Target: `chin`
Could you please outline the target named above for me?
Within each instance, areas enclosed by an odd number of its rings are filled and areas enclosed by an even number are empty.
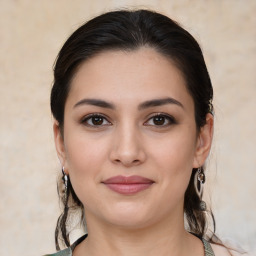
[[[149,224],[150,226],[150,222],[148,219],[142,218],[136,218],[129,216],[125,217],[127,218],[113,218],[109,220],[108,220],[110,224],[117,227],[121,229],[132,230],[136,230],[146,228]]]
[[[103,216],[101,217],[105,219],[105,221],[111,224],[122,228],[131,229],[137,229],[146,227],[149,223],[153,222],[153,219],[152,210],[143,208],[141,207],[124,204],[123,205],[119,205],[119,207],[112,207],[109,211],[105,211]]]

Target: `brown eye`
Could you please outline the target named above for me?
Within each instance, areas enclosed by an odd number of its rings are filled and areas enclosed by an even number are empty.
[[[88,116],[82,120],[82,124],[83,123],[88,126],[101,126],[110,125],[111,123],[107,121],[105,117],[104,116],[98,115],[93,114],[93,115]]]
[[[166,118],[162,116],[157,116],[153,118],[153,121],[155,125],[164,125],[166,120]]]
[[[158,114],[154,116],[149,119],[145,124],[145,125],[150,126],[156,126],[163,127],[171,125],[176,123],[175,119],[172,117],[168,115],[160,114]]]
[[[101,125],[103,123],[103,119],[104,118],[100,117],[94,116],[96,117],[92,117],[91,120],[92,124],[95,125]]]

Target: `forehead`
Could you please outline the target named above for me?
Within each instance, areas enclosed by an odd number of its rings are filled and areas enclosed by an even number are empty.
[[[152,48],[147,47],[143,47],[133,51],[123,51],[119,50],[111,51],[106,51],[99,54],[86,61],[80,66],[71,83],[71,88],[68,100],[78,101],[85,97],[90,97],[107,98],[112,101],[128,102],[137,100],[139,101],[169,96],[179,99],[192,101],[186,87],[186,82],[181,72],[170,59],[165,57]]]

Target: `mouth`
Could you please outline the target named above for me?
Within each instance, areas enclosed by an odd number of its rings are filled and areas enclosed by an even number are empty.
[[[155,183],[154,181],[144,177],[138,176],[115,176],[103,181],[102,183],[107,186],[111,190],[120,194],[127,195],[132,195],[142,191],[149,188]]]

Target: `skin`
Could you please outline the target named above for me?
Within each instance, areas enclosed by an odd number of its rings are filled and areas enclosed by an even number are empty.
[[[183,212],[184,196],[191,174],[192,168],[197,168],[203,165],[210,151],[213,131],[213,117],[209,113],[206,118],[206,125],[198,131],[195,122],[193,100],[186,88],[186,82],[181,73],[172,62],[151,48],[143,47],[138,50],[129,52],[117,51],[104,52],[92,58],[81,65],[72,81],[70,93],[66,101],[64,119],[64,133],[62,137],[57,121],[54,125],[54,132],[57,151],[60,160],[70,178],[75,191],[84,206],[89,237],[74,250],[74,256],[85,255],[101,255],[102,251],[107,255],[171,255],[204,255],[203,246],[200,240],[184,230]],[[154,182],[149,188],[132,195],[123,195],[109,189],[102,181],[117,175],[129,176],[138,175],[150,179]],[[167,103],[159,106],[139,107],[144,102],[168,97],[175,100],[171,103]],[[83,102],[84,99],[100,99],[112,104],[114,108],[112,109]],[[103,116],[97,124],[93,118],[89,119],[88,114],[96,114]],[[154,116],[161,113],[160,122]]]

